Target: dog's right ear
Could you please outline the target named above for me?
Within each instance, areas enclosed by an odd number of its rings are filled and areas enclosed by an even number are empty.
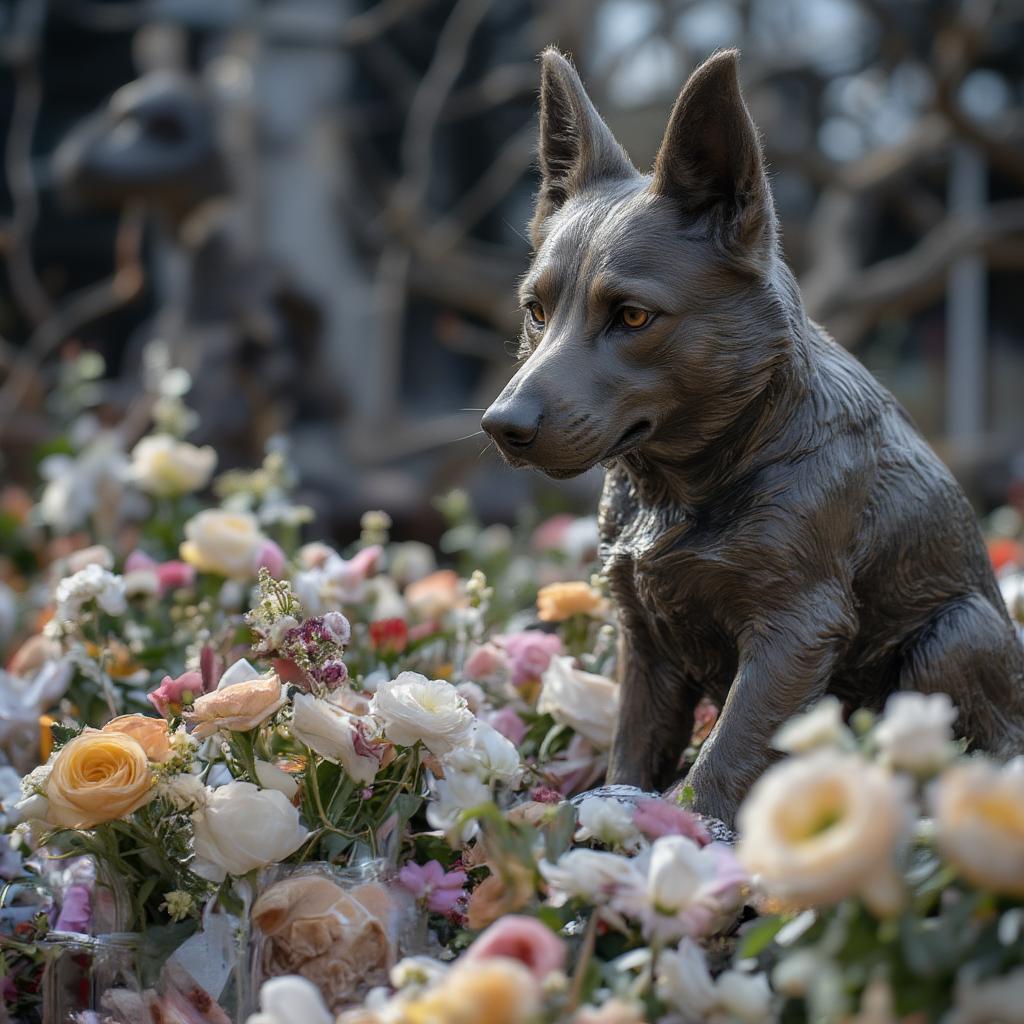
[[[541,55],[542,71],[540,101],[539,161],[541,174],[541,183],[530,228],[534,246],[539,245],[542,223],[572,196],[598,181],[630,178],[638,173],[598,113],[586,92],[577,72],[568,60],[555,47],[549,47]]]

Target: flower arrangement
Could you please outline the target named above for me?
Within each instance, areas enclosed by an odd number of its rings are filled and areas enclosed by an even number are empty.
[[[52,489],[66,479],[52,470],[38,502],[22,501],[3,536],[9,655],[0,685],[0,800],[6,834],[0,871],[9,882],[0,901],[0,976],[10,1019],[42,1020],[68,952],[134,935],[147,949],[132,984],[124,973],[96,988],[69,1020],[236,1020],[259,1024],[422,1024],[444,1022],[613,1024],[819,1020],[847,1024],[1018,1020],[1024,1001],[1024,765],[971,755],[950,740],[956,711],[943,695],[897,694],[878,717],[860,711],[848,721],[830,698],[786,725],[775,739],[783,758],[755,785],[739,813],[737,837],[690,812],[685,786],[674,799],[623,788],[591,791],[602,779],[620,695],[614,677],[616,622],[594,570],[595,523],[561,516],[526,531],[481,527],[462,495],[445,498],[447,569],[429,546],[392,541],[388,516],[371,511],[346,549],[299,541],[310,511],[294,502],[287,457],[276,447],[257,472],[224,474],[212,482],[218,505],[198,497],[211,482],[217,455],[183,440],[191,422],[178,397],[162,396],[154,432],[129,446],[108,431],[72,457],[118,491],[103,509],[63,506]],[[715,708],[702,704],[687,759],[714,728]]]

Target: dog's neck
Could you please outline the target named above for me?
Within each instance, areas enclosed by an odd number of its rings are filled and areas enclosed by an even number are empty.
[[[814,355],[816,326],[807,319],[795,283],[788,271],[782,268],[775,287],[778,315],[773,365],[764,371],[764,383],[756,393],[715,429],[708,430],[694,445],[692,424],[681,424],[687,435],[687,442],[659,445],[657,452],[632,452],[619,460],[641,499],[650,504],[670,503],[696,514],[760,468],[788,456],[802,443],[804,432],[793,424],[812,414],[818,375]]]

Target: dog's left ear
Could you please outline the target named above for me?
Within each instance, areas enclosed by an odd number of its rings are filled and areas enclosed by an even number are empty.
[[[742,97],[737,72],[738,50],[726,50],[713,55],[692,73],[676,101],[655,164],[651,191],[673,197],[686,216],[711,215],[713,228],[728,248],[759,257],[768,255],[775,243],[775,216],[758,134]]]

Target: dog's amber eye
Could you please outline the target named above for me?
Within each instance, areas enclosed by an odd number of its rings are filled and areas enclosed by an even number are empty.
[[[543,326],[547,320],[543,306],[537,302],[530,302],[527,306],[528,312],[533,323],[538,326]]]
[[[624,326],[633,329],[638,329],[647,325],[651,318],[651,314],[647,311],[637,307],[627,307],[622,308],[620,312],[620,319]]]

